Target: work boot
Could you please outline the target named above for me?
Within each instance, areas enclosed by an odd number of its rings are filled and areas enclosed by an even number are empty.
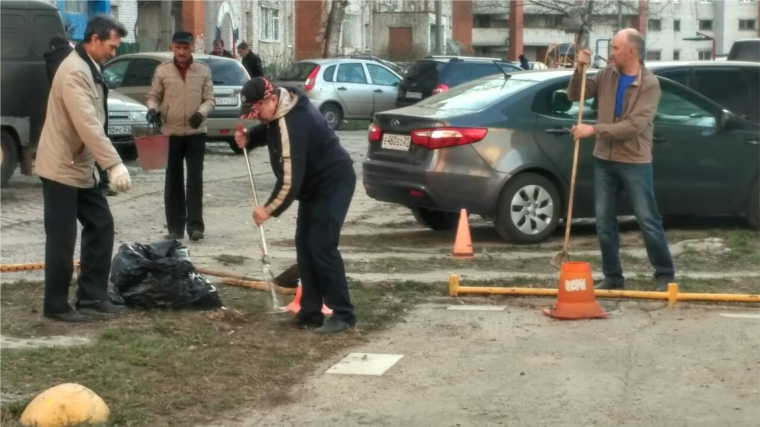
[[[82,323],[89,322],[93,320],[90,316],[80,313],[76,311],[72,310],[67,312],[62,313],[50,314],[44,314],[44,317],[48,318],[52,320],[71,323]]]
[[[316,329],[315,332],[321,334],[327,334],[336,333],[344,331],[351,329],[355,325],[351,325],[343,321],[338,319],[331,318],[326,321],[324,325]]]
[[[164,237],[165,240],[182,240],[184,237],[184,233],[176,233],[168,232]]]
[[[77,309],[78,310],[103,314],[117,314],[122,313],[127,311],[127,307],[122,305],[115,305],[108,301],[78,301],[76,305]]]
[[[669,283],[672,283],[674,279],[665,277],[661,277],[656,280],[657,285],[656,290],[658,292],[667,292]]]
[[[204,237],[204,233],[201,231],[196,230],[191,233],[190,234],[190,240],[193,241],[198,241],[203,239]]]
[[[323,326],[323,322],[310,322],[302,320],[297,315],[287,320],[286,324],[289,328],[296,329],[315,329]]]
[[[595,285],[595,289],[602,290],[620,290],[624,289],[624,280],[618,281],[608,278],[604,278],[602,281]]]

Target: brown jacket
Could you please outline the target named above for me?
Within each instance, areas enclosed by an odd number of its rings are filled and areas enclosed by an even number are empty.
[[[105,170],[123,162],[106,134],[104,127],[106,120],[106,95],[101,84],[93,76],[94,64],[79,45],[77,50],[72,51],[61,63],[52,82],[47,106],[46,119],[42,130],[36,155],[35,172],[41,177],[67,185],[80,188],[90,188],[96,185],[95,161]]]
[[[624,103],[621,116],[616,119],[615,114],[616,95],[620,73],[616,66],[610,65],[587,79],[585,95],[586,99],[598,98],[597,122],[594,126],[596,141],[594,155],[601,159],[626,163],[648,163],[652,161],[652,144],[653,122],[658,106],[661,94],[659,82],[653,73],[643,66],[635,80],[626,90],[624,97]],[[581,83],[581,71],[577,68],[570,81],[567,93],[570,101],[578,101],[580,97]]]
[[[215,107],[212,76],[210,69],[206,64],[193,60],[190,64],[184,79],[183,79],[173,59],[160,64],[156,69],[153,78],[151,88],[147,95],[147,108],[157,110],[161,115],[161,130],[164,135],[187,135],[207,132],[207,116]],[[187,121],[198,110],[204,115],[204,119],[198,129],[193,129]]]

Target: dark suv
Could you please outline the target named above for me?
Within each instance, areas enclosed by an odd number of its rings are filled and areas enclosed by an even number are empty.
[[[656,75],[661,76],[677,82],[697,92],[722,106],[734,114],[754,123],[760,123],[760,63],[756,62],[734,61],[654,61],[645,65]]]
[[[516,64],[502,59],[494,58],[452,56],[431,56],[418,61],[410,69],[399,86],[395,106],[399,108],[414,104],[435,94],[443,92],[457,85],[495,74],[516,72],[523,70]]]

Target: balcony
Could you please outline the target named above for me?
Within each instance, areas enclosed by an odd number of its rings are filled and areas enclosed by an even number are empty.
[[[506,40],[509,34],[509,28],[473,28],[472,33],[472,46],[504,46],[508,43]]]
[[[552,43],[571,42],[573,41],[573,35],[567,34],[562,31],[554,29],[546,29],[524,28],[523,33],[523,44],[526,46],[546,46]]]

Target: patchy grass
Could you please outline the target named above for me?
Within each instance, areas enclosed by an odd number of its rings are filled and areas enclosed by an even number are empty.
[[[419,284],[394,284],[365,286],[357,282],[350,283],[352,297],[360,322],[354,331],[327,337],[318,336],[312,332],[290,330],[283,323],[288,315],[274,317],[265,315],[268,294],[234,287],[222,287],[219,292],[229,309],[206,312],[151,312],[134,310],[123,316],[83,325],[63,325],[43,320],[38,312],[42,294],[42,283],[19,282],[2,285],[2,326],[4,334],[20,336],[61,334],[87,334],[93,338],[92,344],[78,347],[23,350],[4,350],[0,361],[3,393],[33,396],[50,387],[65,382],[76,382],[91,388],[109,404],[112,414],[111,426],[186,426],[209,421],[215,416],[240,407],[269,407],[291,401],[290,388],[315,364],[367,338],[367,334],[389,324],[420,296],[434,290],[434,286]],[[4,404],[2,425],[12,426],[27,402]]]
[[[372,121],[366,120],[343,120],[340,127],[340,131],[368,131],[369,126]]]
[[[444,270],[470,269],[499,272],[544,273],[548,271],[548,263],[555,252],[547,251],[545,256],[512,259],[476,254],[474,259],[462,260],[449,257],[437,257],[408,259],[402,256],[380,258],[365,260],[345,260],[346,270],[351,273],[419,273]],[[757,271],[760,265],[760,248],[756,249],[736,249],[723,253],[713,253],[688,250],[674,257],[677,271],[702,272],[743,271]],[[652,269],[648,259],[621,252],[620,258],[624,271],[648,271]],[[570,251],[573,260],[589,262],[595,271],[600,271],[603,263],[600,255],[575,255]]]
[[[243,256],[226,254],[221,254],[213,258],[217,261],[225,265],[242,265],[247,260],[251,258]]]

